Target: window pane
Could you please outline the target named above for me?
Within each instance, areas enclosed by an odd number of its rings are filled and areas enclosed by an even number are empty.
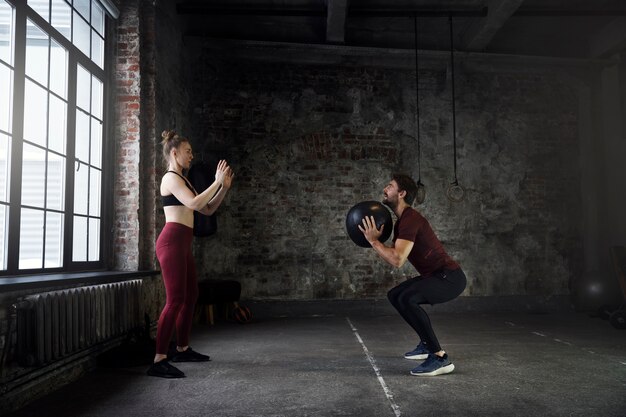
[[[67,82],[68,74],[67,70],[68,66],[68,55],[66,50],[58,44],[52,40],[51,43],[50,70],[50,89],[63,98],[67,100]]]
[[[88,58],[90,55],[90,28],[87,22],[81,18],[75,11],[73,14],[73,32],[72,41]]]
[[[49,22],[49,0],[28,0],[28,5],[32,8],[42,17],[48,22]]]
[[[47,194],[46,207],[49,209],[59,210],[60,211],[64,209],[65,189],[65,158],[49,152],[48,155],[47,190]]]
[[[105,23],[104,16],[105,18],[104,11],[100,5],[95,2],[92,2],[91,23],[92,26],[100,35],[104,36],[104,25]]]
[[[7,202],[9,198],[10,172],[10,157],[11,149],[10,144],[11,144],[9,136],[0,133],[0,201]],[[0,218],[0,222],[2,222],[2,218]]]
[[[74,216],[73,235],[73,246],[72,257],[73,261],[77,262],[86,261],[87,257],[87,218]]]
[[[100,217],[100,208],[101,186],[101,176],[100,171],[90,167],[90,176],[89,181],[90,185],[89,190],[89,215],[93,216]]]
[[[99,255],[100,249],[100,220],[91,218],[89,220],[89,252],[88,261],[99,261],[100,257]]]
[[[71,7],[63,0],[52,0],[52,12],[51,23],[53,27],[61,33],[69,40],[71,40]]]
[[[91,118],[91,153],[90,164],[98,168],[101,168],[102,142],[102,122],[94,118]]]
[[[104,40],[94,31],[92,31],[92,43],[91,58],[93,62],[97,64],[100,68],[104,68]]]
[[[13,71],[0,63],[0,91],[3,93],[0,93],[0,129],[10,133],[12,132],[12,109],[13,91],[12,87]]]
[[[8,211],[6,206],[0,204],[0,269],[5,270],[7,266],[6,257],[7,259],[7,232],[6,234],[7,226],[7,217]]]
[[[74,213],[86,215],[87,214],[88,193],[88,175],[89,171],[88,166],[80,163],[80,168],[75,173],[74,201]]]
[[[50,94],[50,109],[49,120],[48,143],[48,148],[62,154],[66,153],[65,148],[67,132],[66,125],[67,121],[67,117],[66,113],[67,105],[64,101]]]
[[[63,251],[63,215],[60,213],[46,212],[46,223],[45,227],[46,231],[45,246],[45,259],[44,268],[57,268],[62,267]]]
[[[13,44],[13,10],[11,6],[3,0],[0,0],[0,59],[11,65],[13,64],[12,50]]]
[[[89,72],[79,65],[77,68],[77,96],[76,98],[77,106],[88,112],[90,111],[90,93],[91,87],[90,80],[91,78]]]
[[[91,114],[97,118],[102,120],[102,112],[103,90],[103,84],[99,79],[94,76],[92,79],[92,87],[91,106],[92,104],[91,110]]]
[[[75,157],[84,163],[87,163],[89,160],[89,141],[90,137],[89,124],[89,116],[81,111],[77,109],[76,114],[75,156]]]
[[[89,21],[90,17],[90,4],[91,0],[74,0],[73,3],[74,7],[85,19],[85,20]]]
[[[42,268],[43,252],[44,218],[44,211],[22,208],[21,212],[20,231],[19,269],[23,269]]]
[[[24,139],[44,146],[46,141],[47,99],[48,94],[46,90],[40,87],[28,80],[25,81],[25,100],[24,123]]]
[[[44,150],[28,144],[24,144],[23,153],[22,178],[22,204],[26,206],[44,207],[45,186],[45,156],[46,152]]]
[[[103,157],[105,97],[104,80],[112,75],[103,70],[107,53],[112,51],[105,43],[105,33],[108,16],[99,0],[0,0],[0,271],[7,269],[7,253],[15,253],[19,258],[12,257],[8,273],[13,274],[17,269],[38,272],[44,268],[64,268],[63,262],[71,258],[77,262],[99,262],[101,254],[101,228],[107,225],[102,219],[102,195],[111,191],[103,188],[104,176],[111,174],[103,168]],[[18,246],[9,248],[8,235],[9,217],[18,222],[14,227],[16,234],[10,238]],[[14,84],[23,88],[18,101],[20,108],[12,109],[15,98]],[[11,194],[11,179],[15,182],[13,192],[18,192],[12,207],[9,201]],[[13,67],[17,55],[22,60],[17,72]],[[17,160],[11,160],[11,150],[20,152]],[[20,135],[15,137],[12,124],[14,120]],[[18,169],[18,174],[12,178],[11,169]],[[16,29],[16,18],[20,18],[21,27]],[[22,38],[16,40],[16,31]],[[64,235],[71,227],[73,232]],[[66,207],[66,201],[74,201]]]
[[[49,37],[29,20],[28,19],[27,28],[26,51],[26,75],[37,81],[41,84],[47,87],[48,85],[48,61]]]

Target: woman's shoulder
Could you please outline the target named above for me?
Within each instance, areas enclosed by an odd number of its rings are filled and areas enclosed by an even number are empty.
[[[171,170],[168,170],[163,173],[163,178],[170,177],[172,177],[182,179],[184,178],[183,175],[182,175],[175,171]]]
[[[163,174],[162,179],[162,183],[172,183],[177,184],[186,182],[185,178],[181,175],[174,171],[167,171]]]

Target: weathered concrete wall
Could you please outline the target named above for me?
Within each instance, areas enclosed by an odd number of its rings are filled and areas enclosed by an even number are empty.
[[[352,66],[273,64],[225,58],[207,50],[196,64],[195,92],[192,103],[196,120],[195,137],[206,139],[201,146],[208,157],[228,158],[237,173],[236,184],[218,216],[219,235],[195,242],[201,278],[233,278],[242,282],[245,297],[291,299],[382,297],[391,285],[415,274],[410,265],[394,271],[369,251],[356,247],[347,237],[344,224],[346,211],[359,200],[381,199],[381,191],[393,171],[405,171],[417,177],[417,148],[414,136],[415,91],[412,71]],[[460,262],[470,279],[465,295],[544,295],[567,294],[570,280],[578,273],[581,249],[579,225],[581,207],[577,120],[579,108],[576,85],[554,70],[519,71],[467,65],[460,61],[456,74],[458,162],[458,180],[467,189],[464,201],[453,204],[444,194],[454,177],[453,166],[450,72],[443,68],[420,71],[421,177],[428,190],[426,200],[418,209],[427,216],[452,256]]]

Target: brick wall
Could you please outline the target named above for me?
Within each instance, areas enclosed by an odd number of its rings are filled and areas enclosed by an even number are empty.
[[[120,17],[117,23],[117,54],[115,66],[117,99],[115,104],[117,117],[115,133],[117,146],[116,150],[117,170],[114,190],[115,214],[114,218],[113,253],[115,268],[119,270],[137,270],[140,262],[139,245],[139,207],[140,189],[139,172],[141,128],[141,62],[140,39],[141,34],[139,10],[140,0],[133,0],[120,3]]]
[[[156,3],[148,1],[123,2],[118,26],[118,51],[116,71],[117,92],[118,96],[116,107],[117,119],[118,171],[116,178],[115,195],[121,197],[116,201],[114,267],[121,270],[151,269],[158,268],[155,252],[155,242],[164,222],[158,187],[164,168],[162,162],[160,141],[162,130],[174,129],[185,136],[189,118],[185,66],[178,64],[185,61],[186,51],[183,44],[182,32],[178,25],[174,3]]]
[[[379,199],[392,171],[404,171],[417,177],[417,149],[414,133],[414,75],[409,71],[375,68],[277,64],[228,59],[208,52],[198,60],[193,100],[195,148],[202,148],[206,158],[228,158],[237,173],[235,186],[218,215],[218,236],[196,240],[195,247],[201,278],[233,278],[242,282],[245,297],[292,299],[383,297],[390,285],[416,273],[409,265],[395,271],[369,251],[355,246],[345,232],[345,214],[354,203],[368,199]],[[565,294],[580,260],[579,225],[580,202],[577,134],[577,90],[554,71],[485,70],[461,64],[457,76],[458,179],[467,191],[463,203],[452,203],[444,194],[454,177],[449,71],[432,69],[420,72],[421,171],[427,192],[426,202],[419,208],[429,219],[450,252],[465,268],[470,282],[464,295]]]
[[[418,162],[414,128],[414,79],[411,71],[353,66],[275,64],[237,60],[185,48],[171,5],[134,2],[141,15],[121,20],[117,71],[120,115],[118,156],[120,173],[116,188],[116,268],[123,269],[159,267],[154,256],[154,242],[164,222],[157,189],[163,170],[158,139],[162,130],[170,127],[190,138],[197,156],[210,161],[227,157],[237,172],[235,186],[218,214],[219,232],[214,238],[196,240],[195,248],[201,278],[234,278],[243,282],[245,297],[297,299],[382,297],[389,286],[415,273],[409,265],[396,271],[348,240],[344,225],[346,211],[359,200],[378,199],[391,171],[404,171],[416,176],[419,162],[428,197],[420,209],[430,220],[451,254],[459,260],[471,279],[465,295],[565,294],[580,260],[579,226],[575,216],[580,213],[579,172],[577,162],[577,89],[552,70],[471,69],[471,65],[460,64],[457,79],[458,178],[468,193],[462,203],[451,203],[444,194],[453,177],[449,70],[431,68],[420,72],[420,99],[422,160]]]
[[[155,9],[155,36],[154,53],[155,59],[154,76],[154,84],[155,112],[151,127],[155,141],[152,141],[151,157],[152,165],[146,168],[151,171],[146,183],[154,185],[146,188],[146,193],[152,200],[152,207],[150,212],[154,214],[151,234],[148,238],[152,244],[147,255],[152,257],[152,265],[158,267],[158,263],[155,255],[154,243],[165,222],[159,191],[160,182],[165,169],[162,156],[162,148],[160,144],[162,130],[173,129],[185,137],[192,137],[193,133],[189,130],[191,114],[189,110],[189,91],[194,91],[194,85],[190,83],[188,55],[194,53],[186,48],[183,41],[183,31],[180,27],[178,20],[174,2],[160,2]]]
[[[118,39],[116,75],[118,101],[116,105],[116,137],[118,162],[115,187],[116,200],[114,230],[114,268],[120,270],[144,270],[159,269],[155,251],[155,240],[165,223],[158,188],[164,168],[162,161],[160,143],[162,130],[174,129],[185,135],[185,129],[189,124],[187,75],[179,62],[183,62],[186,54],[182,34],[177,22],[174,3],[156,3],[144,0],[122,2],[118,24]],[[156,320],[164,302],[164,288],[158,278],[145,286],[146,295],[146,310],[152,320]]]

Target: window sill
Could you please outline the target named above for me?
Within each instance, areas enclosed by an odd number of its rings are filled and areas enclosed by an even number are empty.
[[[79,284],[83,285],[90,284],[101,284],[117,282],[139,277],[153,276],[160,274],[160,271],[152,270],[144,271],[95,271],[72,273],[43,274],[6,277],[0,277],[0,293],[10,291],[52,287],[75,284]]]

